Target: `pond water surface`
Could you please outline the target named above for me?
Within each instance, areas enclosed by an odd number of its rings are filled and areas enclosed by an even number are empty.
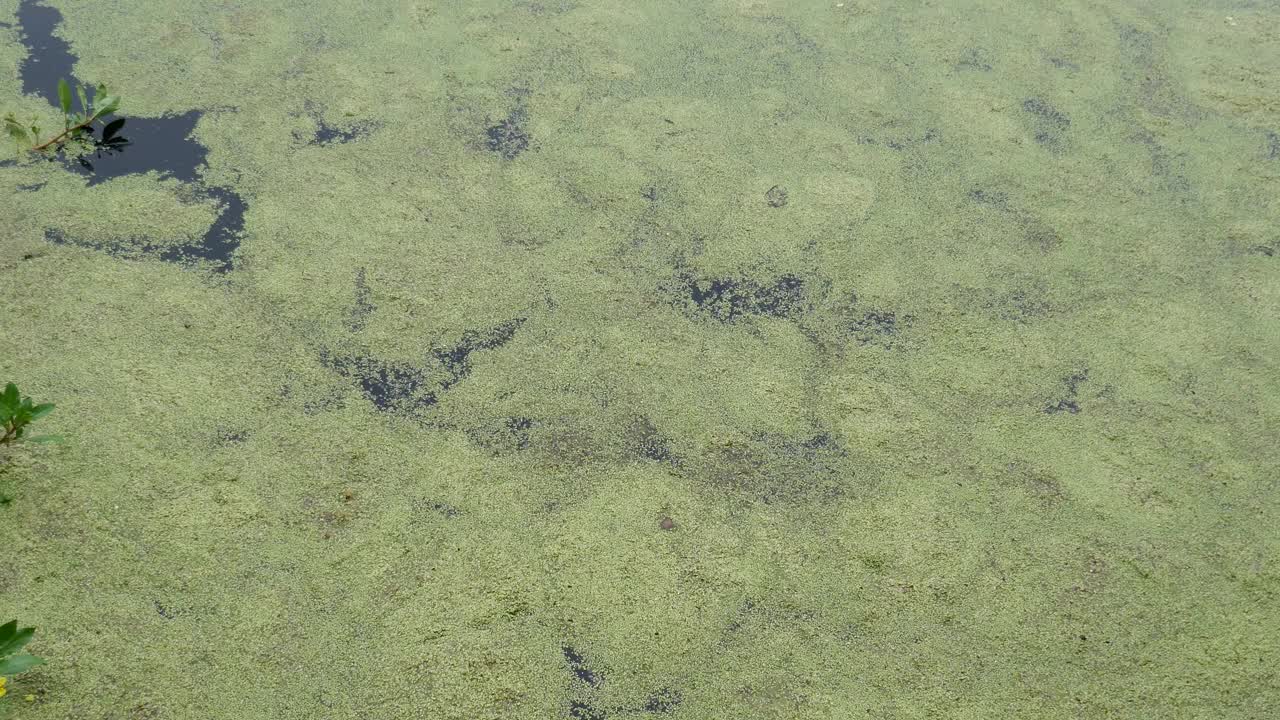
[[[8,448],[0,459],[0,618],[39,628],[29,649],[48,663],[9,680],[0,717],[45,718],[531,718],[1266,718],[1280,716],[1280,493],[1280,194],[1280,8],[1269,2],[683,2],[177,1],[0,0],[0,110],[58,127],[57,79],[113,88],[128,143],[73,157],[0,156],[0,380],[58,408],[38,423],[66,443]]]

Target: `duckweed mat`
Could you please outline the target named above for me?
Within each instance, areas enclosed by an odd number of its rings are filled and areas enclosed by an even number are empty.
[[[0,165],[0,378],[59,408],[39,424],[66,444],[12,449],[0,477],[0,609],[39,629],[30,649],[49,663],[10,680],[0,715],[24,719],[340,719],[1273,718],[1280,714],[1280,443],[1280,11],[1273,2],[1139,2],[475,1],[0,0],[0,108],[59,124],[49,97],[60,72],[119,91],[130,147],[86,162],[11,158]]]

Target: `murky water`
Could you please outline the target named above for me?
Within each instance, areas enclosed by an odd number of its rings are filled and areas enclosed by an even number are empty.
[[[696,2],[129,2],[0,0],[0,110],[58,125],[53,93],[60,76],[119,91],[128,145],[81,159],[0,158],[0,378],[59,408],[40,423],[69,442],[11,451],[1,474],[4,614],[39,628],[30,649],[49,663],[10,680],[0,713],[23,718],[1061,718],[1270,718],[1280,712],[1280,497],[1275,490],[1280,420],[1280,54],[1275,3]]]

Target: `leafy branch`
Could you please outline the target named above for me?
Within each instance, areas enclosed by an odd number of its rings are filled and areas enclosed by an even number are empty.
[[[31,627],[19,629],[17,620],[13,620],[0,627],[0,676],[16,675],[38,665],[43,664],[44,660],[28,653],[17,654],[30,640],[37,628]]]
[[[39,436],[24,438],[24,433],[31,422],[46,415],[54,409],[54,404],[50,403],[34,404],[30,397],[22,397],[15,383],[9,382],[0,396],[0,445],[12,444],[24,439],[31,442],[47,442],[60,440],[60,436]]]
[[[40,129],[34,117],[29,125],[19,121],[13,113],[7,113],[3,119],[7,134],[14,140],[20,153],[24,147],[33,152],[42,152],[52,147],[59,150],[67,143],[92,134],[92,127],[95,122],[104,122],[103,118],[118,110],[121,97],[109,93],[105,85],[99,83],[90,102],[84,86],[76,85],[76,93],[83,111],[73,112],[73,97],[71,87],[65,78],[58,83],[59,104],[64,117],[64,130],[42,142]],[[124,118],[118,118],[105,124],[102,143],[111,143],[115,135],[124,124]]]

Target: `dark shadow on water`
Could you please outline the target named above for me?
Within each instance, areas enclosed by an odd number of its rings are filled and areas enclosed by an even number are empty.
[[[90,186],[118,177],[155,171],[161,176],[197,186],[196,195],[216,202],[219,207],[218,217],[201,240],[179,246],[160,244],[142,249],[145,254],[168,262],[206,261],[217,273],[232,270],[232,258],[239,245],[246,205],[245,199],[229,187],[204,185],[200,177],[201,169],[207,166],[208,149],[192,137],[202,112],[193,110],[181,114],[150,118],[128,117],[113,138],[106,132],[107,128],[94,128],[93,151],[77,157],[60,152],[49,159],[62,163],[68,170],[85,176]],[[17,14],[22,42],[29,54],[20,67],[24,92],[41,97],[58,107],[57,84],[61,78],[74,79],[76,58],[69,44],[54,33],[63,19],[60,12],[35,0],[22,0]],[[68,244],[110,251],[104,245],[91,239],[70,238],[50,229],[45,238],[57,244]],[[5,161],[0,166],[12,165],[13,161]]]
[[[171,177],[186,183],[199,183],[197,169],[206,162],[207,148],[190,138],[200,117],[199,111],[189,111],[181,115],[156,118],[127,117],[121,133],[130,144],[119,152],[102,152],[80,159],[65,158],[64,162],[70,170],[86,176],[90,185],[96,185],[112,178],[155,171],[163,177]],[[102,141],[95,132],[95,145],[100,147]]]

